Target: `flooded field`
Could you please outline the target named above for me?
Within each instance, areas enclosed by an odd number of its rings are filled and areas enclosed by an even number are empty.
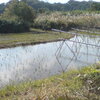
[[[48,43],[36,45],[24,46],[16,47],[14,48],[0,49],[0,87],[10,84],[20,82],[28,80],[35,80],[44,78],[57,74],[64,72],[70,69],[78,69],[83,67],[84,66],[90,65],[98,62],[99,60],[100,62],[100,37],[98,36],[79,35],[78,35],[68,40],[64,40],[64,41]]]

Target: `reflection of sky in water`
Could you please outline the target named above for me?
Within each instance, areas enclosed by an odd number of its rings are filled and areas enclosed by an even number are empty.
[[[67,70],[67,68],[81,68],[81,66],[84,66],[95,63],[99,61],[100,61],[100,52],[99,47],[88,46],[73,42],[66,41],[64,42],[63,41],[59,42],[49,43],[32,46],[19,47],[13,48],[4,49],[0,49],[0,86],[4,84],[4,85],[15,80],[16,81],[21,82],[19,81],[30,79],[34,80],[47,77],[61,72],[64,70]],[[100,38],[98,37],[93,38],[92,36],[91,38],[88,36],[79,36],[71,39],[71,40],[75,40],[79,42],[82,42],[96,45],[100,45],[99,40],[100,42]],[[62,44],[64,45],[61,45]]]

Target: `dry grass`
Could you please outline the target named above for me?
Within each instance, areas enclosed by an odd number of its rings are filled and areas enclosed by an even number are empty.
[[[68,14],[66,16],[66,14],[64,15],[63,13],[59,12],[55,12],[48,15],[49,14],[42,14],[37,17],[35,21],[35,26],[38,27],[46,29],[47,28],[61,28],[66,30],[66,29],[74,27],[100,27],[100,14],[96,14],[92,13],[94,14],[89,14],[87,13],[83,15],[84,14],[80,15],[74,15],[76,14],[72,15]]]
[[[0,91],[0,100],[100,100],[100,69],[100,65],[96,65],[96,67],[87,67],[82,69],[78,71],[79,70],[70,71],[61,75],[54,76],[50,78],[42,80],[40,80],[33,82],[28,82],[17,85],[11,86],[6,87],[1,90]]]

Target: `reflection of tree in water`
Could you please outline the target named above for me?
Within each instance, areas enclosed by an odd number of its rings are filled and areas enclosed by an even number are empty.
[[[97,61],[100,61],[100,52],[99,54],[100,50],[100,39],[94,38],[96,37],[92,35],[88,36],[90,35],[85,35],[75,34],[75,37],[73,39],[67,40],[66,39],[61,42],[55,54],[57,62],[58,62],[61,67],[63,73],[64,72],[65,72],[73,61],[76,62],[84,63],[88,65],[91,64],[93,63],[89,61],[89,57],[91,57],[95,58],[94,64],[95,63],[97,63]],[[63,48],[65,45],[66,47],[70,52],[72,55],[69,57],[68,55],[70,54],[65,54],[66,56],[63,55],[62,50],[65,48]],[[63,68],[63,64],[61,60],[60,61],[61,57],[63,59],[69,60],[70,61],[66,64],[66,68]],[[82,58],[81,60],[82,55],[85,56],[86,60],[85,62]]]

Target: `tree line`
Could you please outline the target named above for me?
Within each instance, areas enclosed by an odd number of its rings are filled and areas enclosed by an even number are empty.
[[[100,3],[99,2],[89,1],[84,1],[80,2],[76,0],[70,0],[66,3],[64,4],[58,3],[50,4],[50,3],[37,0],[23,0],[21,1],[25,2],[31,6],[35,9],[38,10],[44,9],[52,11],[65,11],[80,10],[90,10],[88,9],[96,10],[100,10]]]
[[[88,1],[84,1],[80,2],[75,0],[70,0],[66,3],[65,4],[57,3],[51,4],[47,2],[36,0],[21,0],[21,1],[26,3],[36,10],[42,12],[45,10],[54,11],[65,11],[80,10],[91,10],[89,9],[94,10],[100,10],[100,2]],[[11,1],[6,4],[6,5],[2,3],[1,5],[0,3],[0,13],[2,13],[3,12],[5,7],[12,1],[14,0],[9,0]]]

